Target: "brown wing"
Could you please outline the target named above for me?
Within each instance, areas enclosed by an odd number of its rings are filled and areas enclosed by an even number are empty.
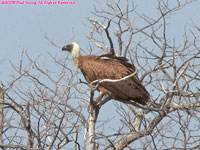
[[[95,56],[89,55],[91,56],[80,56],[78,64],[78,66],[81,70],[86,79],[89,83],[95,80],[102,79],[120,79],[135,72],[135,67],[127,62],[125,61],[120,60],[116,59],[111,59],[108,57],[101,57]],[[147,102],[149,98],[149,94],[145,88],[138,79],[136,75],[132,77],[122,81],[113,83],[109,82],[105,82],[100,85],[101,86],[105,88],[108,92],[114,99],[122,101],[126,100],[133,100],[141,104],[145,105]]]

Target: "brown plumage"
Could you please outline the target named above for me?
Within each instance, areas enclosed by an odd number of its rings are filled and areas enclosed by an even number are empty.
[[[87,82],[90,83],[96,80],[103,79],[110,79],[114,80],[116,79],[120,79],[134,73],[136,69],[135,66],[127,62],[129,60],[125,59],[127,58],[114,56],[110,54],[106,54],[101,56],[96,56],[92,55],[84,56],[80,55],[80,52],[78,44],[74,43],[71,44],[66,46],[61,50],[66,50],[71,52],[72,54],[75,65],[80,69],[84,76]],[[125,80],[124,80],[117,82],[106,82],[100,83],[98,89],[100,92],[100,96],[99,96],[97,101],[101,100],[102,99],[104,95],[108,94],[109,95],[114,99],[118,100],[119,101],[134,101],[139,103],[143,105],[146,105],[149,100],[149,94],[138,78],[136,73],[135,75]]]

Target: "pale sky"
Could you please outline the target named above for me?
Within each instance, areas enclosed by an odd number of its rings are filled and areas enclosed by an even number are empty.
[[[76,1],[76,5],[12,5],[4,5],[0,4],[0,53],[0,57],[2,61],[3,58],[3,63],[1,62],[0,66],[0,70],[5,70],[0,72],[0,79],[3,80],[1,76],[5,77],[9,74],[5,73],[8,71],[7,63],[8,59],[14,62],[19,62],[20,56],[22,49],[28,50],[29,54],[34,56],[45,55],[49,52],[52,53],[55,51],[62,54],[62,51],[54,47],[45,39],[44,34],[46,31],[47,36],[57,44],[61,46],[65,45],[67,41],[71,40],[73,38],[74,41],[76,41],[82,45],[86,40],[85,36],[88,32],[87,27],[83,24],[86,20],[90,13],[93,4],[90,2],[80,1]]]
[[[10,68],[7,63],[8,59],[14,62],[19,62],[20,56],[22,49],[28,50],[29,54],[34,56],[45,55],[49,52],[54,54],[55,53],[63,53],[59,49],[52,46],[44,37],[44,33],[46,33],[48,37],[61,47],[68,42],[74,41],[80,44],[81,48],[85,49],[89,47],[88,45],[88,41],[86,37],[90,32],[88,26],[87,17],[94,18],[90,11],[94,11],[93,5],[98,4],[96,1],[82,0],[76,0],[76,5],[22,5],[12,4],[3,5],[1,0],[0,9],[0,57],[1,61],[0,66],[0,70],[5,70],[0,72],[0,79],[3,80],[7,77],[9,73],[7,72]],[[199,1],[194,5],[190,5],[186,7],[175,15],[170,19],[170,25],[168,29],[172,34],[176,38],[182,37],[183,33],[184,26],[192,20],[198,24],[200,21],[199,13],[200,15],[200,3]],[[134,0],[137,7],[137,12],[139,13],[153,16],[157,12],[155,2],[154,0]]]

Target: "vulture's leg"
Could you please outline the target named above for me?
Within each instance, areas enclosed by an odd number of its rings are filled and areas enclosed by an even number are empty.
[[[106,103],[113,98],[109,95],[107,95],[107,96],[98,103],[97,102],[98,107],[100,107]]]
[[[96,114],[95,112],[95,117],[96,119],[99,113],[100,106],[98,105],[99,101],[100,103],[103,97],[104,97],[105,93],[101,92],[100,92],[98,97],[97,97],[95,101],[93,101],[93,106],[96,111],[95,110]]]
[[[95,115],[96,117],[94,118],[97,118],[99,111],[100,107],[97,105],[102,99],[105,94],[106,93],[104,93],[100,91],[99,95],[96,99],[95,101],[94,99],[94,102],[92,97],[92,100],[90,100],[90,105],[88,106],[88,110],[90,110],[91,104],[94,110],[95,108]],[[94,95],[94,91],[92,96],[93,97]]]
[[[112,100],[111,96],[108,95],[108,96],[103,99],[103,97],[107,94],[105,93],[100,92],[99,96],[97,97],[95,102],[94,106],[96,110],[95,118],[97,118],[98,114],[99,114],[99,110],[103,104],[104,104],[110,100],[111,98]]]
[[[96,102],[97,105],[100,101],[101,103],[101,101],[104,96],[105,95],[107,94],[100,91],[98,98],[97,96],[95,103]]]

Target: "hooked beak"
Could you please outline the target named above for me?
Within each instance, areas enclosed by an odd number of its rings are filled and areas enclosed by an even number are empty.
[[[72,48],[72,45],[70,44],[65,46],[62,48],[62,51],[66,51],[71,52]]]

